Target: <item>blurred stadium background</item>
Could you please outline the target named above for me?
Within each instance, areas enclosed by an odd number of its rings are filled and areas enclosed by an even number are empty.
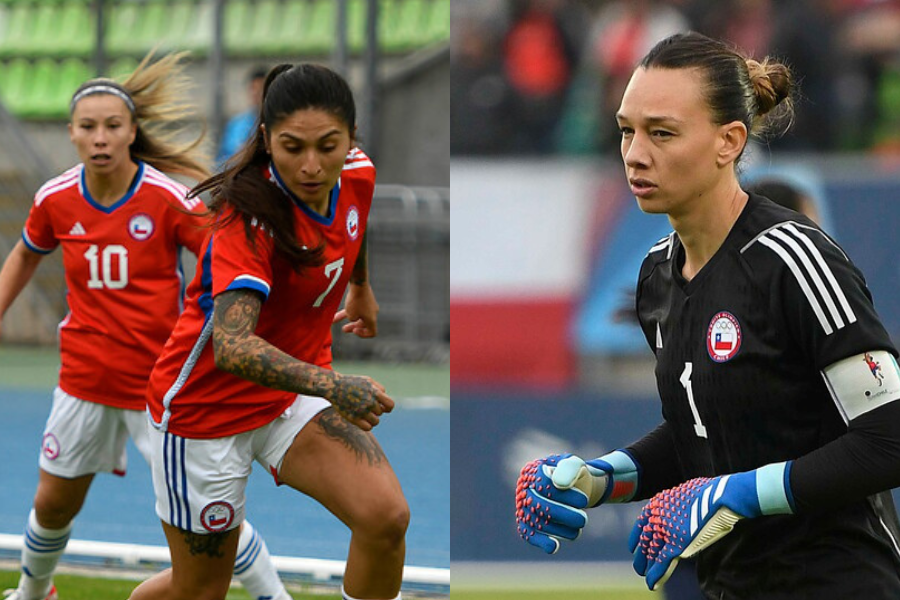
[[[34,193],[43,182],[79,161],[66,131],[70,96],[81,82],[96,75],[119,76],[130,72],[147,52],[191,51],[187,73],[193,81],[202,121],[183,123],[185,130],[206,126],[210,152],[213,157],[226,119],[250,106],[245,82],[253,67],[307,61],[327,64],[346,76],[357,96],[360,144],[379,168],[376,198],[370,218],[370,268],[381,309],[378,341],[355,340],[339,334],[334,337],[337,363],[393,382],[387,386],[401,400],[396,427],[385,427],[383,440],[414,509],[408,565],[427,568],[425,591],[445,595],[449,590],[449,500],[415,492],[427,486],[445,499],[449,483],[449,180],[450,0],[0,0],[0,260],[18,240]],[[5,465],[1,471],[4,487],[13,482],[18,497],[1,507],[0,534],[20,534],[36,481],[35,458],[54,380],[56,327],[65,312],[65,289],[59,252],[44,260],[35,278],[4,318],[0,378],[2,457],[22,456],[22,468]],[[97,478],[117,495],[123,487],[142,497],[149,526],[145,534],[128,519],[133,496],[119,497],[116,511],[104,512],[105,491],[94,489],[96,524],[87,513],[82,531],[115,542],[164,543],[150,505],[149,478],[133,451],[129,478]],[[341,525],[324,512],[309,518],[332,521],[332,527],[292,536],[282,510],[296,499],[263,495],[258,504],[272,508],[270,535],[273,554],[337,560],[347,540]],[[416,481],[426,459],[437,465],[430,479]],[[35,373],[23,381],[20,373]]]
[[[454,193],[449,305],[453,326],[451,386],[453,398],[451,545],[453,587],[463,598],[504,597],[531,590],[543,598],[580,597],[631,598],[644,584],[632,571],[625,543],[640,504],[594,510],[582,538],[550,558],[518,540],[514,520],[514,487],[519,468],[530,459],[560,450],[593,457],[635,440],[656,425],[661,418],[649,348],[628,316],[639,266],[648,248],[671,230],[667,218],[641,214],[625,183],[613,115],[635,64],[660,39],[687,28],[728,40],[759,58],[770,53],[788,61],[801,81],[796,123],[789,134],[754,145],[745,155],[741,176],[747,182],[772,174],[798,187],[818,207],[819,219],[865,274],[879,313],[895,340],[900,339],[900,279],[896,243],[900,213],[900,2],[863,0],[459,0],[453,3],[451,46],[451,183]]]

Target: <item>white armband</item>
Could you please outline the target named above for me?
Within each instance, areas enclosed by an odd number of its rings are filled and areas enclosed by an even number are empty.
[[[825,368],[822,373],[833,399],[845,422],[849,422],[861,415],[900,398],[900,368],[895,358],[888,351],[876,350],[844,359]]]

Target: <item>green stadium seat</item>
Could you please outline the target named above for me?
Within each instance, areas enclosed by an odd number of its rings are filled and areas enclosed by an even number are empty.
[[[110,7],[105,24],[105,39],[106,51],[113,54],[127,53],[138,53],[140,50],[138,41],[140,37],[139,30],[142,25],[140,20],[142,4],[136,1],[128,1],[126,2],[117,2]]]
[[[277,0],[258,0],[253,6],[253,22],[246,32],[250,40],[250,53],[257,55],[263,55],[284,52],[286,51],[283,40],[278,37],[279,28],[283,27],[283,16],[281,7]]]
[[[450,8],[450,0],[430,0],[430,8],[425,28],[426,36],[425,43],[447,42],[450,38],[451,25]]]
[[[57,84],[52,92],[53,101],[62,108],[62,113],[68,118],[69,104],[74,93],[81,84],[95,76],[94,66],[87,60],[72,57],[62,61],[58,68]]]
[[[332,0],[311,0],[308,16],[303,25],[299,34],[300,38],[298,51],[310,54],[327,54],[335,48],[335,37],[337,18],[337,4]]]
[[[63,5],[59,15],[60,27],[57,32],[58,40],[58,48],[62,55],[88,57],[92,53],[96,40],[96,19],[90,3],[77,0],[70,0]]]
[[[363,51],[366,44],[367,0],[347,0],[347,37],[348,49],[355,54]]]
[[[36,119],[59,117],[65,114],[59,102],[59,98],[54,97],[57,79],[57,63],[51,58],[41,58],[34,62],[31,69],[30,81],[26,91],[28,99],[27,103],[18,114],[22,117]]]
[[[213,36],[213,25],[214,9],[212,0],[182,0],[179,4],[189,5],[191,13],[187,20],[188,26],[180,45],[181,48],[192,51],[195,55],[204,55],[209,53],[211,49]]]
[[[241,55],[251,52],[253,48],[253,41],[248,31],[252,28],[254,12],[248,0],[229,0],[226,4],[223,17],[223,33],[225,49],[230,53]]]
[[[287,0],[276,10],[280,11],[274,18],[277,24],[272,33],[269,41],[263,40],[259,47],[260,53],[281,55],[292,54],[302,50],[301,35],[303,24],[308,16],[310,4],[304,0]],[[271,15],[265,18],[273,18]]]
[[[32,37],[36,23],[34,7],[28,4],[14,4],[10,7],[3,37],[0,41],[0,56],[19,56],[24,53],[23,48],[27,48]]]
[[[28,86],[30,82],[31,65],[26,59],[18,58],[6,62],[3,69],[3,78],[0,82],[0,95],[9,111],[16,115],[21,114],[28,102]]]
[[[108,76],[118,81],[122,81],[136,69],[140,61],[131,57],[123,57],[115,60],[108,69]]]

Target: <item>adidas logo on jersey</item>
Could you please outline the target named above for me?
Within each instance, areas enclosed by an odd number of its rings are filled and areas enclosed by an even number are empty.
[[[86,235],[86,230],[80,222],[76,222],[69,232],[69,235]]]

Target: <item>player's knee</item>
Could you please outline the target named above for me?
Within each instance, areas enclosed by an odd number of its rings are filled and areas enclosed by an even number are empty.
[[[67,526],[76,516],[80,507],[76,506],[62,498],[48,495],[39,494],[35,496],[34,505],[35,515],[39,524],[48,529],[61,529]]]
[[[403,541],[409,524],[410,514],[408,505],[402,494],[383,499],[379,502],[373,503],[375,510],[371,511],[361,522],[360,528],[362,533],[370,540],[375,541],[382,545],[395,546]]]

